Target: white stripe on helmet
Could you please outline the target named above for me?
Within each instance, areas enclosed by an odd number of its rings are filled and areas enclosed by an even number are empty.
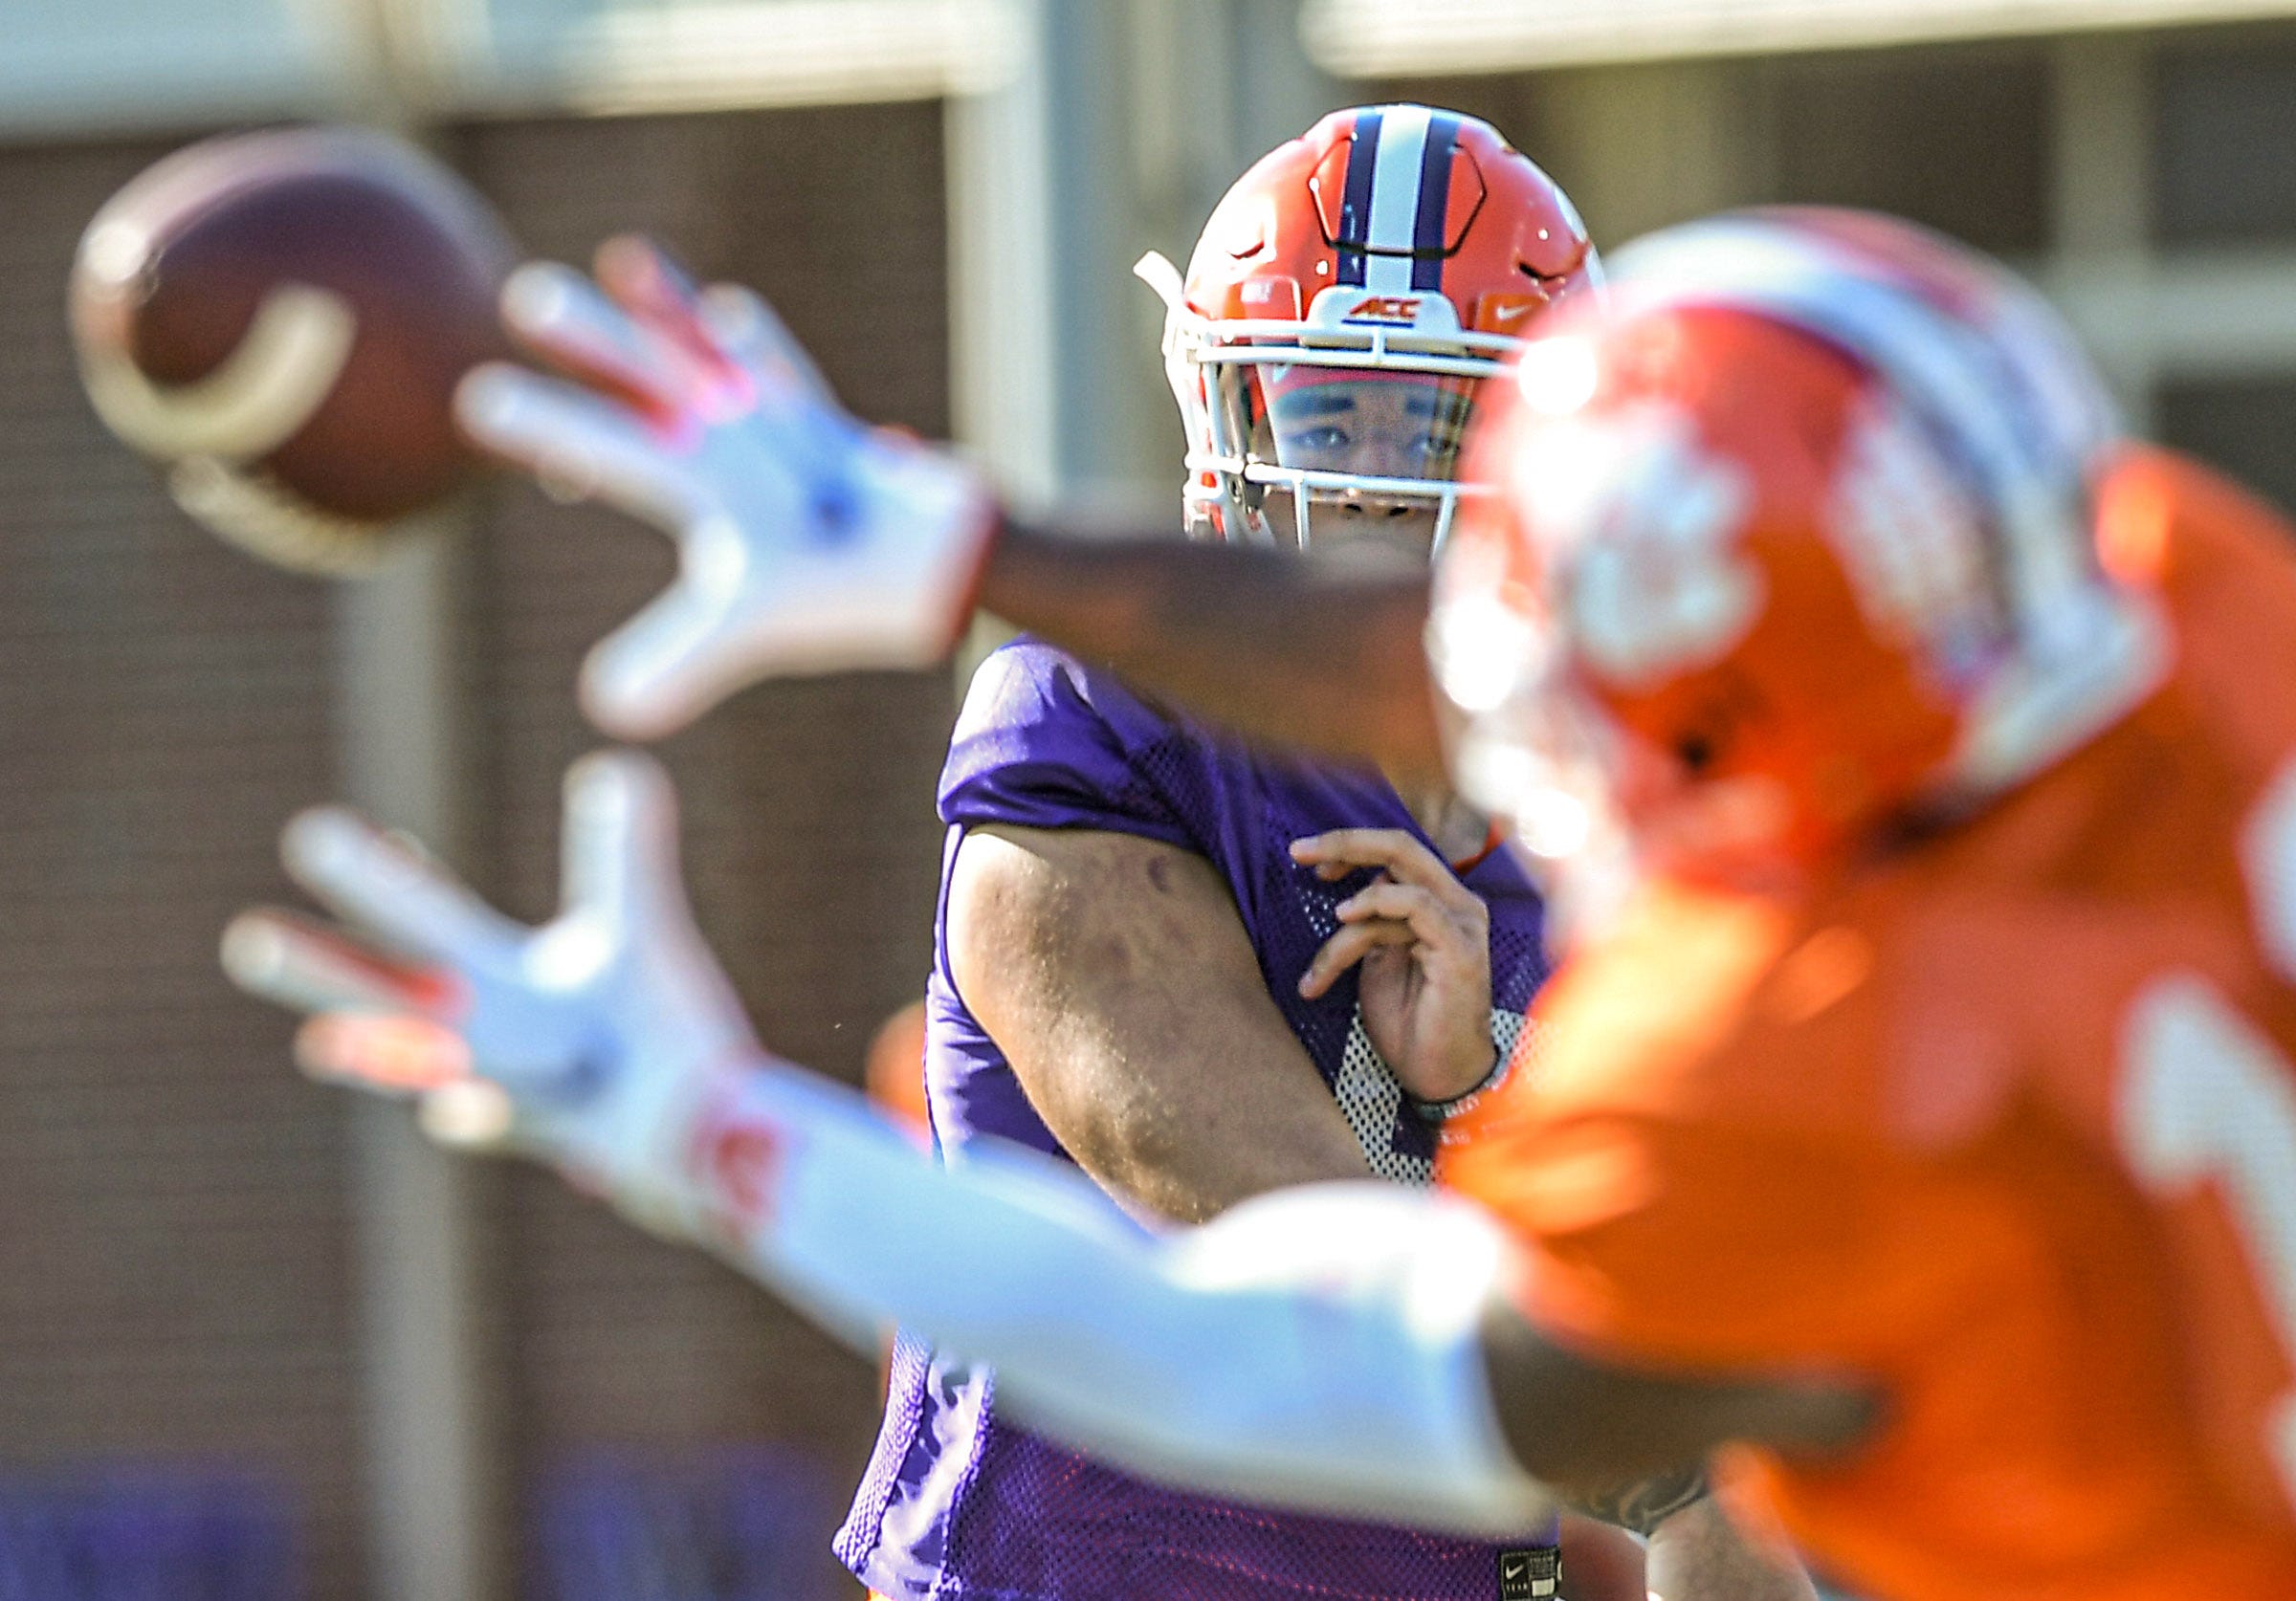
[[[1409,296],[1412,292],[1412,263],[1422,170],[1432,113],[1426,106],[1404,104],[1383,108],[1369,207],[1365,290],[1376,295]]]

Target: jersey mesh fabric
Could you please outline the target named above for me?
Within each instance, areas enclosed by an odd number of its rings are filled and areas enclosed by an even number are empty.
[[[1002,1136],[1066,1158],[1056,1139],[1035,1115],[1008,1064],[958,996],[945,960],[947,872],[964,828],[982,823],[1093,828],[1150,837],[1205,856],[1227,881],[1272,998],[1339,1102],[1376,1173],[1403,1183],[1430,1181],[1437,1131],[1412,1109],[1362,1027],[1353,974],[1316,1001],[1298,998],[1296,980],[1337,924],[1334,910],[1367,875],[1325,885],[1289,858],[1291,841],[1340,826],[1418,829],[1395,792],[1374,772],[1313,766],[1258,753],[1150,707],[1111,677],[1027,639],[992,654],[976,676],[941,778],[939,813],[950,827],[927,1008],[927,1078],[935,1138],[952,1159],[976,1139]],[[1552,1525],[1496,1545],[1233,1504],[1144,1482],[1001,1422],[994,1414],[993,1382],[904,1335],[896,1342],[881,1438],[836,1548],[857,1576],[887,1596],[981,1601],[1139,1601],[1144,1598],[1498,1601],[1500,1556],[1553,1544]],[[1512,860],[1495,851],[1464,875],[1490,908],[1494,1040],[1512,1048],[1533,992],[1545,976],[1539,901]]]

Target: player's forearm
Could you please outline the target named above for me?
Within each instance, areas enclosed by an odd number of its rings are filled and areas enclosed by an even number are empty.
[[[1133,1128],[1084,1133],[1081,1143],[1056,1129],[1056,1135],[1098,1184],[1162,1217],[1184,1223],[1208,1220],[1245,1201],[1282,1189],[1315,1183],[1367,1181],[1373,1173],[1344,1125],[1337,1138],[1325,1137],[1319,1129],[1258,1130],[1268,1137],[1258,1141],[1225,1137],[1208,1149],[1173,1148],[1169,1141],[1145,1139]]]
[[[990,611],[1083,657],[1105,663],[1146,691],[1246,735],[1378,764],[1402,780],[1440,776],[1443,757],[1424,645],[1429,584],[1425,573],[1367,573],[1271,550],[1185,543],[1166,534],[1087,537],[1046,526],[1007,520],[982,574],[979,603]]]
[[[1291,1193],[1202,1229],[1159,1239],[1127,1222],[1079,1172],[1017,1150],[971,1148],[962,1166],[943,1169],[921,1155],[851,1092],[784,1065],[762,1064],[718,1092],[627,1205],[652,1220],[678,1215],[722,1254],[858,1346],[872,1349],[883,1325],[895,1322],[997,1371],[999,1405],[1043,1432],[1138,1473],[1273,1503],[1477,1532],[1511,1532],[1534,1523],[1547,1504],[1500,1446],[1475,1342],[1476,1311],[1497,1267],[1488,1225],[1456,1203],[1373,1184]]]
[[[1236,1047],[1198,1043],[1187,1031],[1176,1027],[1156,1038],[1172,1041],[1169,1053],[1142,1062],[1131,1053],[1095,1050],[1090,1041],[1062,1054],[1061,1031],[1053,1031],[1052,1049],[1013,1058],[1032,1103],[1065,1150],[1105,1189],[1165,1219],[1203,1223],[1251,1198],[1300,1185],[1370,1180],[1373,1175],[1358,1141],[1310,1063],[1250,1050],[1262,1042],[1240,1031]]]

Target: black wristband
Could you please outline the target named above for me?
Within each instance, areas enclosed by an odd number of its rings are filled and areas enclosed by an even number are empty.
[[[1440,1124],[1472,1107],[1480,1098],[1495,1089],[1506,1080],[1512,1063],[1512,1053],[1501,1047],[1493,1041],[1494,1064],[1481,1081],[1459,1095],[1441,1101],[1424,1101],[1405,1092],[1405,1098],[1418,1117],[1428,1124]]]

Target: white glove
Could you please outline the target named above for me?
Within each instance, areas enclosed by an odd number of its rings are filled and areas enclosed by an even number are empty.
[[[244,911],[225,932],[221,958],[231,978],[254,995],[314,1015],[297,1036],[298,1060],[312,1075],[422,1099],[425,1127],[450,1143],[509,1146],[556,1163],[651,1229],[692,1235],[694,1144],[709,1106],[762,1060],[737,998],[695,929],[678,876],[673,796],[665,774],[651,759],[627,752],[594,755],[574,765],[566,779],[562,912],[538,930],[506,919],[414,849],[349,811],[327,807],[299,814],[283,832],[282,854],[291,876],[388,952],[326,924],[280,910]]]
[[[679,576],[670,588],[589,654],[581,685],[592,721],[620,738],[652,738],[673,732],[744,685],[768,676],[932,665],[960,637],[999,516],[980,478],[949,453],[857,422],[841,408],[804,353],[758,296],[727,285],[697,294],[675,266],[645,241],[624,237],[600,248],[595,284],[566,267],[537,262],[516,272],[503,289],[502,314],[510,334],[574,381],[493,362],[467,376],[456,400],[459,425],[479,447],[532,473],[556,494],[604,501],[668,533],[679,546]]]

